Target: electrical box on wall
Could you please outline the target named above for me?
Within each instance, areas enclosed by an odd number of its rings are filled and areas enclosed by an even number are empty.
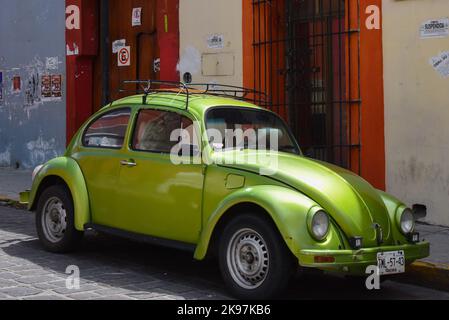
[[[235,73],[235,58],[234,54],[230,53],[211,53],[207,54],[202,54],[202,76],[233,76]]]

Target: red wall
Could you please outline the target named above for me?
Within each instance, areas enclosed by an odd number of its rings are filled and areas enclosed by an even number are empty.
[[[66,0],[66,6],[75,5],[80,9],[80,29],[76,29],[70,30],[66,28],[66,41],[68,49],[73,51],[78,47],[78,55],[68,55],[66,59],[66,68],[67,116],[66,120],[67,144],[76,132],[81,124],[92,114],[93,94],[93,89],[92,80],[94,59],[98,52],[98,10],[96,1],[86,0]]]
[[[157,26],[159,43],[161,60],[161,68],[160,79],[168,81],[179,81],[180,79],[179,73],[177,70],[177,66],[179,59],[179,50],[180,46],[179,31],[179,0],[158,0],[157,7],[158,7],[157,18]]]
[[[74,43],[78,48],[78,54],[67,56],[66,64],[67,74],[67,144],[78,129],[93,113],[95,109],[93,105],[94,97],[93,87],[94,71],[94,64],[99,55],[99,1],[87,0],[66,0],[66,6],[75,5],[80,9],[80,30],[66,30],[66,42],[70,50],[74,51]],[[179,58],[179,0],[157,0],[157,29],[161,60],[161,71],[160,78],[164,80],[179,81],[179,74],[176,69]]]

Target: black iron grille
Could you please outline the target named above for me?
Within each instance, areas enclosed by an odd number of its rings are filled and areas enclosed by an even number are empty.
[[[254,90],[264,92],[269,96],[269,108],[287,119],[305,154],[313,158],[333,163],[360,173],[360,96],[359,73],[360,68],[359,55],[360,34],[359,29],[360,21],[357,1],[341,0],[267,0],[253,2]]]

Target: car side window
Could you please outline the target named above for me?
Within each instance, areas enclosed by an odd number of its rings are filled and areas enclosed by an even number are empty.
[[[158,110],[140,110],[134,132],[132,147],[133,150],[160,153],[171,153],[173,149],[179,142],[179,140],[174,141],[172,134],[178,130],[186,130],[190,133],[190,137],[193,137],[193,122],[188,118],[177,113]]]
[[[84,147],[119,149],[123,146],[127,129],[129,122],[132,109],[126,108],[124,109],[116,110],[105,114],[101,116],[91,124],[85,132],[83,138],[83,143]]]

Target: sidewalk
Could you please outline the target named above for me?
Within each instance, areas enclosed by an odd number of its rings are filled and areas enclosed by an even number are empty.
[[[426,285],[435,288],[443,289],[449,291],[449,227],[444,227],[418,223],[417,230],[421,235],[421,239],[425,239],[431,243],[431,253],[429,257],[420,261],[414,263],[408,270],[408,276],[403,278],[399,277],[402,281],[416,283]],[[32,173],[28,171],[17,170],[5,168],[0,168],[0,203],[12,201],[16,203],[19,199],[19,193],[23,191],[31,188],[31,177]]]
[[[8,200],[19,201],[19,193],[26,190],[31,188],[32,178],[32,171],[22,170],[17,170],[9,168],[0,168],[0,200]]]

